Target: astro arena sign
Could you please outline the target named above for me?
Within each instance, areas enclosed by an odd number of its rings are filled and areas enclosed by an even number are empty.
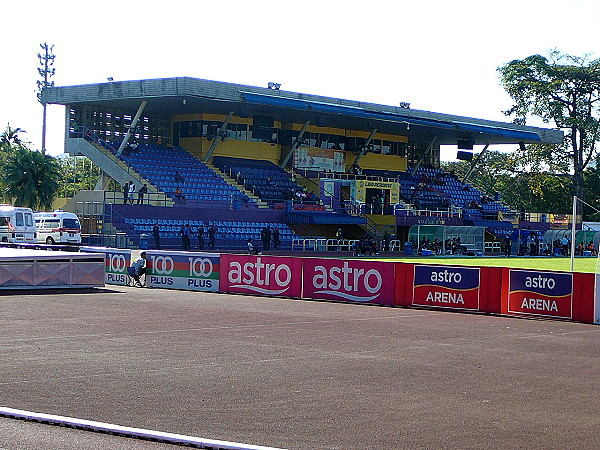
[[[573,318],[573,274],[568,273],[539,272],[520,270],[509,270],[508,313],[543,316],[568,319]]]
[[[415,265],[412,305],[480,311],[479,301],[480,291],[480,268],[474,268],[441,266]]]
[[[220,255],[215,253],[178,252],[160,251],[147,251],[147,262],[146,285],[152,287],[206,291],[219,291],[220,264]]]

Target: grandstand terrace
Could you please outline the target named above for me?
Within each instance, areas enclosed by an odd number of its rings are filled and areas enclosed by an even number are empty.
[[[380,238],[385,234],[404,242],[412,225],[427,223],[458,226],[485,226],[491,241],[507,234],[506,229],[523,225],[495,193],[487,193],[440,169],[440,145],[454,145],[463,152],[472,152],[473,145],[548,143],[562,143],[562,131],[410,109],[407,105],[396,107],[285,91],[275,86],[257,87],[184,77],[44,88],[42,102],[66,105],[65,130],[67,154],[86,156],[103,170],[95,192],[81,193],[64,207],[84,216],[84,224],[96,224],[87,230],[96,243],[106,234],[126,235],[125,244],[136,247],[152,223],[159,223],[167,246],[180,246],[178,231],[182,225],[218,227],[219,249],[243,249],[249,236],[257,239],[262,227],[281,230],[283,248],[291,248],[294,238],[334,238],[340,228],[347,239]],[[123,204],[122,185],[128,182],[149,187],[143,204]]]

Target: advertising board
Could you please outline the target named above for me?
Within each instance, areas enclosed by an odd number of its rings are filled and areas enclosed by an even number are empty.
[[[479,311],[480,307],[480,268],[420,265],[415,265],[413,291],[413,305]]]
[[[127,249],[121,249],[102,247],[93,247],[84,246],[80,247],[80,252],[100,253],[104,253],[105,257],[105,284],[122,285],[127,285],[127,269],[131,263],[131,250]]]
[[[215,253],[181,252],[171,251],[147,250],[147,262],[146,285],[150,287],[206,291],[219,291],[220,263],[220,255]]]
[[[394,305],[394,264],[382,262],[353,260],[319,259],[306,258],[303,264],[303,297],[310,298],[367,303],[373,303],[383,305]]]
[[[531,315],[570,319],[573,317],[573,277],[571,273],[546,272],[519,270],[510,269],[509,273],[508,314]]]
[[[221,259],[222,268],[221,275],[221,291],[226,292],[265,295],[269,296],[292,297],[299,298],[301,293],[302,259],[298,258],[246,255],[240,255],[222,254]]]

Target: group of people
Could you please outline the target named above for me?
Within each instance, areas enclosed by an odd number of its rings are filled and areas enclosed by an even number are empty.
[[[364,239],[356,241],[353,245],[353,256],[371,256],[378,255],[378,249],[376,241],[369,237],[367,237]]]
[[[281,243],[279,231],[277,227],[272,228],[266,226],[261,229],[261,240],[264,252],[270,250],[272,244],[274,250],[278,250],[279,246]],[[248,252],[250,254],[262,254],[262,252],[255,243],[253,238],[248,238],[247,242]]]
[[[454,255],[467,253],[467,247],[463,244],[462,244],[460,236],[449,238],[444,241],[436,238],[432,241],[424,237],[421,240],[419,244],[419,254],[423,254],[423,250],[427,250],[432,252],[432,254],[438,255],[442,255],[445,249],[446,254],[450,254]]]
[[[214,226],[210,226],[206,232],[204,226],[198,226],[194,232],[190,224],[186,224],[181,227],[179,232],[182,242],[182,249],[188,251],[192,249],[192,240],[195,234],[197,237],[199,250],[205,250],[205,245],[212,250],[215,250],[216,240],[216,231]],[[160,228],[158,223],[155,223],[152,231],[156,249],[161,249]],[[205,241],[205,233],[207,236],[207,241]]]
[[[123,185],[122,189],[124,201],[124,204],[134,204],[134,199],[136,192],[136,185],[132,182],[127,182]],[[148,188],[147,184],[143,184],[137,191],[137,204],[143,204],[145,195],[148,193]]]

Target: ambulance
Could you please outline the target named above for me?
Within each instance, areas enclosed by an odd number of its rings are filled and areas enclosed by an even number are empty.
[[[37,243],[53,244],[57,243],[64,244],[73,244],[77,245],[81,243],[81,226],[77,215],[73,213],[60,210],[50,212],[37,212],[34,214],[37,231]]]
[[[9,205],[0,205],[0,242],[23,243],[36,243],[36,229],[33,212],[30,208],[20,207],[16,207]]]

